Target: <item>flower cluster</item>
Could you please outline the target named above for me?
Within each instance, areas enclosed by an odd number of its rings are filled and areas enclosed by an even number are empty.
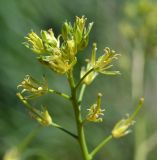
[[[62,29],[62,35],[65,42],[69,41],[69,40],[74,42],[77,52],[78,51],[82,50],[87,47],[88,44],[89,34],[92,28],[93,24],[94,23],[89,23],[87,29],[86,26],[87,17],[86,19],[83,15],[81,18],[77,17],[76,18],[76,19],[73,26],[72,26],[70,22],[69,23],[67,22],[64,23]]]
[[[97,103],[92,105],[89,109],[87,109],[89,112],[86,118],[88,121],[97,122],[102,122],[102,120],[101,116],[105,115],[102,113],[106,110],[105,109],[101,109],[101,99],[102,95],[103,94],[99,93],[97,99]]]
[[[32,32],[27,35],[26,39],[28,41],[24,43],[25,45],[39,55],[38,60],[43,64],[47,66],[54,71],[58,73],[63,74],[67,73],[75,64],[77,60],[76,56],[77,52],[84,49],[88,44],[89,34],[92,27],[93,23],[89,23],[88,27],[86,29],[86,21],[87,19],[83,16],[80,18],[78,17],[77,16],[73,26],[71,23],[65,22],[63,25],[62,30],[62,34],[60,35],[56,38],[51,28],[47,31],[42,30],[41,33],[41,39],[36,33]],[[62,39],[62,40],[59,39],[63,38]]]
[[[84,159],[93,159],[95,154],[113,138],[118,138],[122,137],[126,135],[130,132],[129,128],[134,124],[134,118],[141,108],[143,103],[143,99],[141,99],[138,106],[133,114],[125,119],[121,119],[114,127],[109,136],[102,141],[90,154],[88,151],[88,147],[86,143],[84,129],[84,122],[102,122],[105,109],[102,109],[101,104],[102,94],[98,93],[96,102],[90,106],[87,110],[87,114],[83,120],[82,115],[82,102],[86,86],[91,84],[99,73],[107,75],[116,75],[121,73],[119,71],[111,70],[113,61],[118,59],[119,54],[116,54],[115,51],[107,47],[104,50],[104,54],[97,58],[96,54],[97,52],[97,47],[96,43],[93,43],[91,58],[86,60],[87,64],[86,67],[82,67],[80,74],[80,78],[81,77],[77,83],[75,83],[74,70],[74,66],[77,62],[77,53],[85,49],[88,44],[89,34],[93,25],[93,23],[86,24],[87,19],[83,16],[80,18],[77,16],[73,25],[69,22],[65,22],[62,27],[61,34],[56,38],[52,29],[47,30],[49,31],[42,30],[39,36],[32,31],[26,38],[27,42],[24,43],[26,47],[31,49],[35,53],[38,55],[37,58],[41,64],[43,64],[49,68],[57,73],[66,75],[67,80],[69,84],[70,91],[70,95],[49,88],[47,81],[45,77],[43,77],[43,81],[38,81],[33,78],[28,74],[24,79],[18,86],[22,91],[16,95],[25,106],[28,111],[30,116],[43,126],[51,126],[55,127],[68,134],[77,140],[81,144],[80,146],[83,152]],[[29,99],[41,96],[48,93],[53,93],[63,97],[71,102],[75,114],[75,118],[77,127],[77,134],[75,134],[61,126],[53,122],[53,121],[46,107],[42,107],[42,109],[33,106],[29,103]],[[12,154],[18,157],[18,155],[15,150]]]
[[[38,81],[33,78],[29,75],[26,75],[24,79],[17,87],[18,88],[22,88],[21,94],[25,93],[27,94],[23,97],[26,99],[34,98],[45,94],[48,92],[48,85],[47,81],[45,77],[43,77],[43,81],[41,82]]]

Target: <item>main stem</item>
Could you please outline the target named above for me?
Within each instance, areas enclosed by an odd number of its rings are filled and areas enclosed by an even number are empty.
[[[84,160],[90,160],[92,159],[88,152],[88,150],[85,138],[84,129],[82,123],[81,110],[79,106],[78,99],[77,101],[76,89],[74,80],[73,75],[73,74],[72,70],[70,70],[67,76],[68,76],[68,80],[71,90],[71,99],[75,115],[76,124],[77,128],[78,136],[78,140],[83,154]]]

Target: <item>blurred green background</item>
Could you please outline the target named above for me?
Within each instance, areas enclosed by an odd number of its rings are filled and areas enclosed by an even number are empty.
[[[8,158],[9,153],[16,154],[14,147],[20,144],[27,144],[21,152],[19,160],[58,160],[62,159],[67,160],[81,160],[82,156],[77,142],[67,135],[56,129],[47,127],[38,129],[38,124],[28,116],[27,112],[16,96],[17,89],[16,87],[26,74],[30,74],[37,79],[41,79],[42,75],[46,74],[49,84],[51,88],[69,93],[67,82],[65,78],[52,72],[45,67],[39,64],[30,50],[26,49],[22,44],[27,33],[32,29],[39,34],[41,29],[46,29],[53,28],[56,35],[59,34],[62,24],[65,20],[72,21],[78,16],[84,15],[88,18],[88,22],[94,21],[94,26],[91,33],[89,46],[84,52],[78,55],[79,62],[76,67],[76,80],[78,80],[81,66],[85,64],[84,60],[90,56],[92,42],[97,42],[98,46],[98,55],[102,54],[105,47],[110,47],[122,55],[116,65],[123,75],[114,77],[101,75],[97,77],[93,84],[87,88],[83,102],[85,113],[87,107],[93,103],[96,97],[97,92],[103,92],[103,105],[106,110],[103,123],[95,124],[90,123],[86,128],[87,139],[90,150],[100,142],[109,133],[116,122],[127,113],[131,113],[134,109],[140,97],[144,95],[145,99],[144,108],[138,117],[137,122],[131,134],[121,139],[113,140],[107,147],[100,151],[95,160],[156,160],[157,154],[157,115],[157,95],[157,17],[157,2],[152,0],[134,0],[130,1],[122,0],[86,0],[82,1],[76,0],[26,0],[0,0],[0,90],[0,159],[7,160],[18,160],[12,157]],[[72,131],[76,132],[73,112],[70,104],[63,99],[55,95],[48,95],[31,102],[38,107],[41,103],[47,106],[53,116],[53,120]],[[32,136],[34,130],[38,130],[36,135]]]

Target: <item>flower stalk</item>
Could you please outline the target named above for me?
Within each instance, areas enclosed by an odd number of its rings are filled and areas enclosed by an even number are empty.
[[[94,157],[97,153],[99,151],[106,145],[107,145],[108,142],[112,140],[113,136],[112,138],[112,135],[110,135],[102,141],[96,148],[95,146],[95,149],[90,153],[91,157]]]

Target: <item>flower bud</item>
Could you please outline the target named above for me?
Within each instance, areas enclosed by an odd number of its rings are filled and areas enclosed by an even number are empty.
[[[66,47],[65,52],[70,55],[69,57],[71,61],[72,60],[73,60],[76,54],[77,50],[77,48],[76,48],[74,40],[67,40],[67,44]]]
[[[88,59],[86,60],[87,64],[86,68],[84,67],[82,67],[80,75],[81,79],[90,69],[94,68],[94,66],[96,62],[96,52],[97,48],[96,47],[96,43],[93,43],[92,54],[91,53],[91,58],[89,61]],[[90,73],[84,78],[83,83],[85,83],[87,85],[91,84],[97,75],[98,74],[94,71],[93,71]]]
[[[29,112],[31,117],[38,121],[41,125],[47,126],[52,124],[52,119],[47,109],[46,108],[45,106],[44,109],[43,107],[41,111],[35,108],[33,108],[34,112],[30,111],[32,112]]]
[[[87,85],[90,85],[93,81],[97,75],[98,74],[94,71],[93,71],[87,75],[83,80],[83,83]],[[89,65],[88,63],[86,68],[84,67],[81,68],[80,76],[81,78],[91,69],[90,63]],[[89,67],[90,69],[88,69]]]
[[[29,48],[34,52],[38,54],[46,53],[45,52],[45,51],[42,39],[34,32],[32,31],[33,32],[29,33],[27,37],[24,38],[29,42],[24,42],[24,45],[28,48]]]
[[[126,123],[127,120],[125,119],[120,120],[118,123],[117,123],[112,131],[112,134],[114,138],[119,138],[124,136],[130,133],[130,130],[127,129],[132,125],[133,125],[133,122],[135,121],[129,122],[131,123]]]
[[[67,40],[72,38],[72,33],[73,27],[72,29],[71,23],[65,22],[62,27],[62,36],[65,41],[67,41]]]
[[[80,31],[82,33],[85,27],[85,24],[87,20],[88,19],[83,16],[80,18],[76,16],[75,24],[76,26]]]
[[[86,24],[87,18],[86,19],[83,15],[81,18],[77,17],[76,18],[74,25],[73,33],[74,35],[74,39],[76,43],[77,47],[78,52],[79,51],[82,50],[87,47],[88,43],[89,34],[93,25],[93,23],[89,23],[88,28],[86,28]]]
[[[60,43],[59,39],[56,39],[52,30],[53,29],[50,29],[47,31],[42,30],[41,33],[42,39],[44,43],[45,48],[48,52],[52,52],[53,48],[58,47],[59,47]]]
[[[129,127],[135,124],[134,117],[135,119],[135,117],[138,113],[143,105],[144,99],[145,98],[141,98],[138,105],[136,109],[132,114],[132,115],[129,116],[125,119],[121,119],[121,120],[117,122],[112,131],[112,136],[115,138],[119,138],[124,136],[130,133],[131,131],[130,132]]]

